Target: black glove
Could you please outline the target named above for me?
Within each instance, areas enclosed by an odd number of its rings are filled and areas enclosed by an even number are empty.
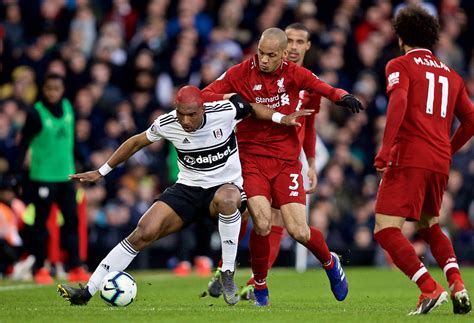
[[[342,106],[347,108],[353,113],[358,113],[362,110],[364,110],[360,101],[356,99],[353,95],[349,94],[348,94],[344,96],[338,101],[334,103],[337,105]]]

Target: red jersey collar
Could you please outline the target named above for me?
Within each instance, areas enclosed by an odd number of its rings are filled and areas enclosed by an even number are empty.
[[[412,49],[405,53],[405,55],[407,55],[411,53],[421,51],[428,52],[429,54],[433,54],[432,53],[429,49],[421,48],[415,48],[413,49]]]
[[[257,68],[257,72],[266,74],[271,75],[281,75],[283,72],[283,67],[289,64],[284,60],[282,60],[282,62],[279,68],[277,68],[274,72],[270,73],[266,73],[261,71],[259,67],[258,56],[259,55],[255,54],[252,59],[252,61],[253,65]]]

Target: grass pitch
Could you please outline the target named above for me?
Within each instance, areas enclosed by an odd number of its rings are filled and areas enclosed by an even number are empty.
[[[25,283],[0,282],[0,322],[152,322],[272,322],[410,322],[474,322],[474,313],[462,316],[452,314],[452,303],[445,304],[435,312],[424,316],[410,317],[406,314],[415,307],[419,293],[415,284],[411,283],[402,273],[395,269],[347,268],[346,272],[349,282],[349,294],[345,302],[337,302],[332,295],[325,273],[320,269],[311,269],[304,273],[298,273],[290,269],[274,269],[270,272],[269,279],[271,307],[257,308],[249,301],[242,301],[233,307],[226,305],[222,297],[217,299],[200,295],[206,290],[208,279],[193,275],[185,278],[177,278],[168,272],[160,271],[131,272],[138,284],[138,292],[136,301],[126,308],[114,308],[108,306],[96,295],[87,306],[71,306],[57,294],[55,285],[43,287]],[[474,269],[463,268],[462,272],[467,287],[474,292]],[[250,272],[248,269],[239,269],[236,275],[237,284],[244,285]],[[434,277],[447,288],[442,272],[434,267],[431,271]]]

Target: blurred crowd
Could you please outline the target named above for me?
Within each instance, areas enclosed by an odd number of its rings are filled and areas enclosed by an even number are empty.
[[[474,30],[474,2],[468,0],[406,1],[372,0],[226,0],[0,0],[0,175],[8,175],[15,160],[18,135],[25,120],[26,112],[38,98],[45,73],[52,72],[65,76],[67,98],[73,103],[76,119],[76,158],[78,170],[98,169],[126,138],[146,129],[156,117],[171,110],[175,92],[182,85],[191,84],[202,88],[217,78],[228,68],[255,53],[259,35],[267,28],[275,26],[282,28],[293,22],[302,22],[310,29],[312,45],[304,64],[326,82],[354,93],[366,107],[365,113],[349,115],[342,109],[331,107],[329,101],[323,100],[316,122],[317,131],[330,153],[330,160],[319,176],[317,193],[311,197],[309,221],[325,234],[330,249],[342,254],[349,265],[385,264],[389,262],[373,241],[374,201],[380,177],[372,166],[374,156],[382,140],[387,102],[384,71],[387,61],[400,54],[391,24],[394,13],[408,3],[420,3],[431,13],[439,17],[443,32],[434,54],[463,76],[470,96],[474,101],[474,39],[468,30]],[[144,149],[108,175],[106,181],[83,187],[87,201],[87,214],[89,233],[89,264],[93,269],[98,261],[130,231],[156,196],[176,179],[176,163],[174,149],[163,141]],[[441,211],[441,224],[453,241],[461,264],[474,264],[474,143],[472,139],[453,159],[452,168]],[[185,239],[171,235],[139,257],[135,265],[141,267],[170,265],[176,263],[176,250]],[[417,238],[411,225],[406,224],[405,233],[417,247],[418,252],[429,260],[429,252]],[[276,264],[291,265],[294,243],[285,239],[282,255]],[[215,233],[208,229],[207,255],[215,260],[219,253]],[[244,264],[248,261],[245,240],[241,246],[240,262]],[[13,197],[1,188],[0,200],[9,205]],[[0,219],[0,238],[6,230],[2,230],[4,221]]]

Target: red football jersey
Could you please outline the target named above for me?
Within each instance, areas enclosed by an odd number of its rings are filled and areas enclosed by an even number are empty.
[[[284,61],[278,69],[272,73],[261,72],[258,66],[258,59],[256,55],[239,64],[234,66],[203,90],[204,101],[215,100],[225,93],[239,93],[247,102],[264,104],[277,111],[287,115],[295,112],[300,101],[299,94],[302,89],[311,94],[315,93],[328,98],[333,102],[341,99],[347,92],[341,89],[334,88],[325,83],[310,71],[291,62]],[[237,134],[240,153],[275,157],[286,160],[296,160],[301,152],[302,144],[298,135],[299,129],[295,127],[289,127],[269,121],[259,120],[251,117],[245,119],[237,125]]]
[[[471,112],[471,106],[468,100],[463,80],[456,72],[439,60],[428,49],[413,49],[402,56],[392,60],[386,65],[387,87],[387,92],[390,97],[389,109],[382,147],[376,159],[376,165],[381,166],[377,161],[388,162],[388,165],[418,167],[448,174],[451,158],[451,147],[450,138],[453,115],[461,119]],[[397,101],[401,96],[403,104],[390,104]],[[399,122],[399,127],[392,125]]]

